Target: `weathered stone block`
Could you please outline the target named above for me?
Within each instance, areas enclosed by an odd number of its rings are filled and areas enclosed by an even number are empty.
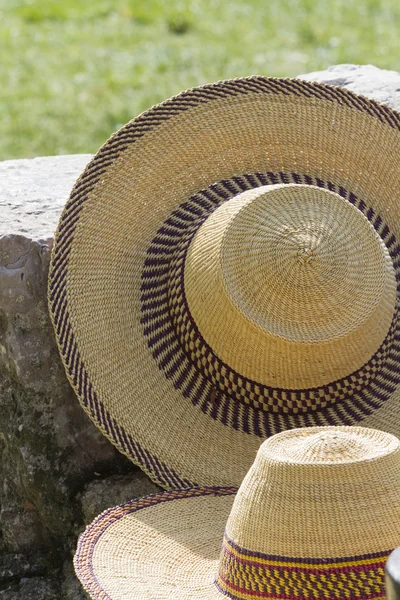
[[[397,110],[400,110],[400,73],[398,72],[380,69],[372,65],[360,65],[345,64],[328,67],[326,70],[300,75],[299,78],[326,83],[335,86],[344,87],[357,93],[385,104]]]

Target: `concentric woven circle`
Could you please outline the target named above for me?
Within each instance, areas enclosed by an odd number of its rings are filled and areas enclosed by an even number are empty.
[[[90,525],[80,539],[75,559],[75,570],[84,586],[94,599],[111,600],[221,599],[246,600],[307,598],[311,600],[370,599],[385,597],[384,565],[390,552],[398,543],[400,532],[400,441],[392,435],[360,427],[318,427],[298,429],[277,434],[263,443],[251,468],[239,489],[228,487],[203,487],[172,491],[130,502],[106,511]]]
[[[252,77],[192,89],[151,109],[126,125],[103,146],[77,182],[59,222],[49,277],[49,305],[60,351],[70,380],[86,412],[117,447],[166,488],[190,485],[239,485],[264,438],[287,429],[318,425],[366,425],[399,434],[399,261],[400,117],[396,112],[341,89],[302,81]]]

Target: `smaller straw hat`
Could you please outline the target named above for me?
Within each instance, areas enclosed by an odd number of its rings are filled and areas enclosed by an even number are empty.
[[[339,426],[296,429],[277,434],[263,443],[251,468],[239,489],[231,487],[205,487],[170,491],[127,503],[104,512],[87,529],[80,539],[75,561],[77,575],[92,598],[104,600],[159,600],[174,599],[197,600],[222,600],[226,597],[243,600],[270,598],[283,600],[302,599],[368,599],[384,597],[384,566],[389,554],[400,542],[400,441],[390,434],[368,428]]]

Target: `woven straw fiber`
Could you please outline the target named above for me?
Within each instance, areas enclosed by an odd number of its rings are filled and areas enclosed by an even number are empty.
[[[400,532],[400,442],[394,436],[375,430],[357,427],[299,428],[281,433],[263,443],[235,498],[235,488],[195,488],[168,492],[128,503],[105,512],[92,523],[81,537],[75,559],[76,573],[93,598],[107,600],[222,599],[226,596],[245,600],[267,598],[371,599],[384,597],[384,564],[390,551],[398,544]]]
[[[341,89],[301,81],[253,77],[192,89],[144,113],[116,133],[97,154],[76,184],[59,222],[52,259],[49,283],[50,311],[67,374],[85,411],[114,444],[165,488],[199,485],[240,485],[262,441],[275,433],[299,427],[325,425],[365,425],[400,434],[398,357],[399,353],[400,243],[400,117],[394,111]]]
[[[188,251],[185,270],[185,289],[189,309],[200,331],[219,357],[242,375],[266,385],[284,388],[310,388],[324,385],[361,368],[385,339],[393,317],[396,297],[395,275],[387,249],[369,221],[351,204],[333,192],[306,185],[263,186],[240,194],[216,210],[199,229]]]

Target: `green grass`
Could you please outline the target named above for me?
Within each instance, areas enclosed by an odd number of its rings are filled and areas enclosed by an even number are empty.
[[[293,76],[340,63],[374,64],[382,68],[398,69],[398,44],[400,24],[400,2],[394,0],[0,0],[0,159],[57,154],[95,152],[111,133],[143,110],[185,88],[221,79],[254,74]]]

